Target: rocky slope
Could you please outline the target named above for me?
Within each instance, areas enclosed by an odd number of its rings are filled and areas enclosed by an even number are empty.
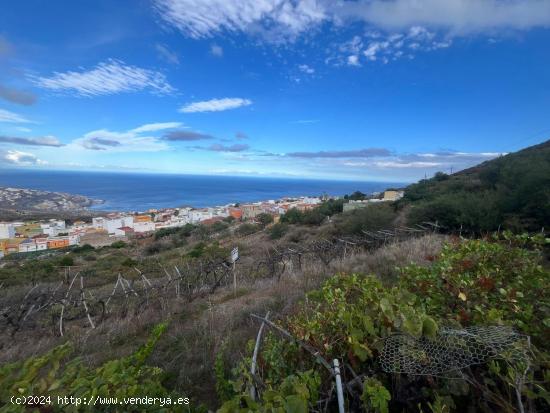
[[[71,212],[83,210],[95,204],[101,203],[101,201],[94,200],[85,196],[71,194],[28,189],[0,187],[0,210],[45,212],[52,211],[62,211]]]

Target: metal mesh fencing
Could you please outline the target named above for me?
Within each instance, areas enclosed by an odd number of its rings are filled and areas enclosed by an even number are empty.
[[[495,359],[502,359],[512,362],[528,362],[528,354],[529,342],[528,337],[517,333],[509,327],[503,326],[480,326],[458,329],[442,328],[434,338],[422,337],[417,338],[407,334],[397,333],[388,336],[384,341],[384,345],[380,358],[382,369],[389,373],[403,373],[413,375],[425,375],[447,377],[457,377],[461,370],[473,365],[483,364]]]

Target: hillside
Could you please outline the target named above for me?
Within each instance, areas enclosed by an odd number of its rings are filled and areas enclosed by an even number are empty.
[[[483,232],[506,228],[517,231],[540,231],[542,227],[548,228],[550,224],[550,140],[538,145],[488,161],[469,169],[450,175],[439,173],[433,178],[421,181],[407,187],[401,205],[411,207],[408,216],[410,224],[424,221],[436,221],[446,229],[476,232]]]
[[[462,207],[461,197],[469,195],[472,209],[484,193],[496,198],[494,208],[506,209],[497,202],[519,196],[510,181],[516,175],[521,188],[546,182],[532,166],[548,167],[548,142],[542,147],[527,149],[450,176],[441,175],[408,187],[404,201],[394,203],[377,202],[343,214],[344,199],[327,201],[316,209],[303,212],[291,210],[277,223],[263,214],[254,222],[239,222],[230,218],[208,225],[190,225],[162,230],[150,235],[96,248],[86,245],[61,250],[7,256],[0,264],[0,362],[0,412],[13,394],[94,397],[189,397],[190,406],[173,406],[167,411],[272,412],[337,412],[334,378],[328,365],[335,357],[341,362],[346,412],[407,412],[444,413],[468,411],[546,411],[550,401],[548,350],[550,320],[548,242],[537,228],[537,236],[515,235],[506,231],[481,237],[478,210],[462,209],[458,221],[445,221],[444,208],[429,209],[450,196]],[[507,222],[532,223],[542,219],[520,201],[515,209],[508,209]],[[255,374],[250,373],[251,359],[261,319],[269,312],[271,321],[260,344]],[[434,214],[426,217],[447,225],[440,232],[428,225],[415,226],[422,210]],[[463,238],[447,231],[468,218],[471,231]],[[230,251],[238,245],[240,257],[235,266],[237,286],[234,290]],[[158,406],[140,406],[140,411],[159,411]],[[69,411],[70,405],[57,405],[52,411]],[[107,404],[93,411],[111,411]],[[7,411],[34,411],[23,407]]]
[[[87,216],[94,215],[87,208],[102,203],[102,201],[92,199],[85,196],[79,195],[30,189],[4,187],[0,187],[0,220],[32,219],[34,218],[41,219],[58,217],[64,219],[71,217]]]

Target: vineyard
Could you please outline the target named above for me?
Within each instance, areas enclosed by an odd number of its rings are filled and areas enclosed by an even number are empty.
[[[19,295],[4,293],[0,299],[0,327],[12,335],[29,330],[45,329],[45,333],[63,335],[68,323],[85,321],[91,329],[111,318],[132,317],[152,307],[162,312],[166,311],[171,300],[183,300],[189,302],[199,297],[214,293],[219,287],[227,287],[233,283],[233,269],[226,249],[220,248],[212,255],[186,261],[179,265],[168,268],[159,262],[155,268],[141,269],[137,266],[132,268],[133,277],[129,279],[118,273],[114,284],[90,285],[85,271],[66,269],[63,280],[56,283],[37,283],[25,291],[19,289]],[[418,237],[437,230],[437,224],[425,223],[414,228],[402,228],[372,232],[366,230],[362,236],[342,237],[313,241],[305,245],[273,246],[250,259],[243,257],[238,269],[240,278],[276,278],[279,282],[283,274],[302,270],[302,266],[312,262],[321,263],[326,267],[333,261],[343,260],[357,252],[376,249],[391,242],[398,242],[413,237]]]
[[[437,254],[424,256],[425,265],[402,263],[396,279],[349,272],[357,260],[432,237],[439,231],[436,223],[425,223],[412,227],[400,227],[389,230],[363,231],[361,235],[322,237],[303,243],[270,243],[266,249],[245,248],[234,268],[229,258],[229,244],[196,245],[178,262],[168,264],[158,259],[132,263],[125,272],[115,273],[110,282],[101,281],[84,267],[63,268],[61,281],[37,283],[27,288],[5,287],[0,302],[4,349],[9,347],[9,341],[41,336],[63,343],[44,354],[0,366],[1,411],[25,411],[29,408],[6,403],[11,395],[78,395],[83,397],[182,396],[182,386],[174,386],[166,370],[148,366],[165,345],[167,327],[180,324],[176,315],[179,308],[201,308],[208,301],[207,320],[213,317],[211,297],[221,294],[221,302],[237,300],[247,286],[266,284],[279,288],[301,282],[309,292],[303,301],[281,308],[267,305],[268,314],[250,311],[240,315],[252,333],[247,347],[228,354],[229,336],[214,346],[217,401],[219,412],[253,411],[318,412],[345,411],[406,412],[497,411],[542,412],[550,402],[548,383],[550,376],[547,346],[550,320],[548,296],[549,274],[542,264],[548,241],[542,236],[514,236],[506,232],[471,241],[454,234]],[[148,318],[152,313],[161,323],[137,352],[90,367],[82,356],[75,358],[74,338],[85,341],[97,331],[100,336]],[[192,405],[142,409],[158,411],[201,411],[207,408],[194,394],[184,394],[193,400]],[[112,411],[109,407],[64,405],[53,406],[54,411]],[[307,278],[313,274],[328,273],[310,284]],[[234,289],[234,275],[240,288]],[[247,236],[237,242],[244,245]]]
[[[374,275],[337,275],[326,282],[321,289],[309,294],[296,315],[275,323],[264,317],[252,316],[272,328],[264,341],[257,372],[251,373],[249,367],[251,360],[245,357],[223,387],[226,401],[220,411],[338,411],[334,369],[330,361],[336,358],[342,366],[341,370],[346,411],[410,411],[431,412],[472,411],[532,412],[547,410],[550,402],[548,347],[550,320],[549,283],[550,273],[540,266],[540,249],[544,244],[544,238],[514,237],[505,234],[504,239],[474,240],[457,240],[446,246],[430,267],[409,266],[402,269],[402,278],[392,287],[383,286]],[[259,388],[259,401],[254,395]]]

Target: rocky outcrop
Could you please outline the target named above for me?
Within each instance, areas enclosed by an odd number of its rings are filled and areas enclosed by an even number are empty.
[[[101,204],[102,201],[92,199],[85,196],[64,193],[43,191],[39,190],[15,188],[4,187],[0,187],[0,209],[6,210],[29,211],[45,212],[50,211],[64,211],[71,212],[84,210],[95,204]]]

